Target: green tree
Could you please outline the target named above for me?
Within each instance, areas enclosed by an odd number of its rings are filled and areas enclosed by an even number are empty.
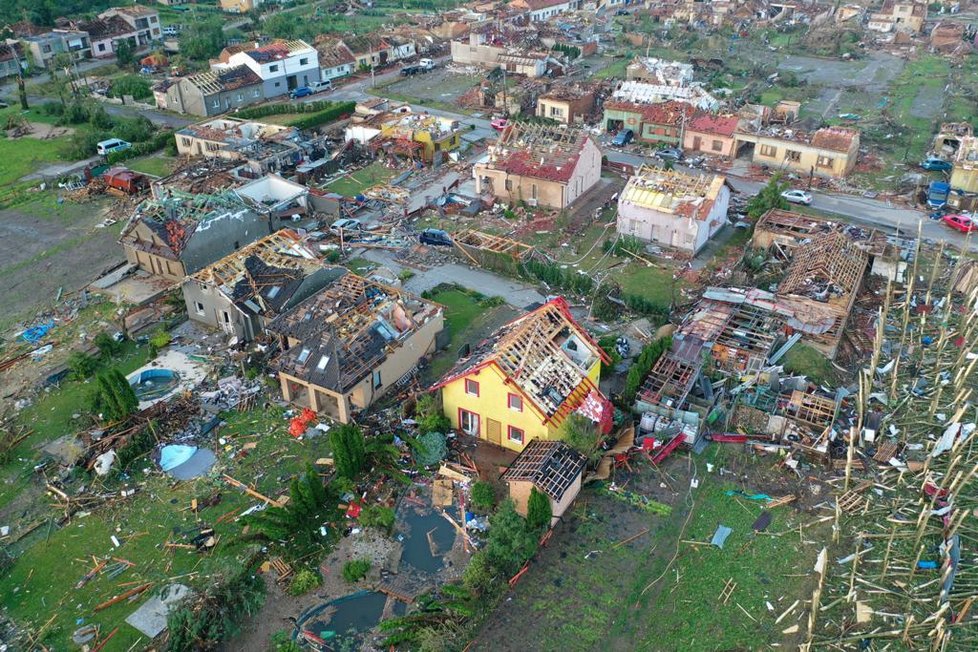
[[[204,61],[219,54],[225,43],[222,21],[218,18],[208,18],[208,19],[192,23],[188,29],[181,35],[180,42],[181,55],[193,60]]]
[[[92,410],[107,422],[112,422],[124,420],[138,409],[139,402],[134,390],[125,377],[118,369],[113,368],[96,374],[96,389],[92,399]]]
[[[656,340],[645,346],[628,372],[622,394],[622,401],[629,406],[634,401],[643,381],[658,359],[671,347],[672,337],[665,337]]]
[[[451,428],[451,423],[440,407],[434,393],[430,393],[422,396],[418,399],[415,409],[415,415],[419,430],[421,434],[425,434],[429,432],[434,432],[445,433]]]
[[[94,343],[99,350],[99,353],[103,360],[109,360],[117,355],[122,350],[122,342],[117,341],[114,337],[105,332],[100,332],[94,339]]]
[[[478,481],[473,484],[471,491],[471,502],[476,511],[487,513],[491,511],[495,505],[495,493],[491,484],[484,481]]]
[[[126,39],[122,39],[115,43],[115,48],[117,63],[121,68],[129,68],[135,61],[135,53],[132,44]]]
[[[524,518],[517,513],[512,500],[505,500],[490,520],[489,540],[485,550],[488,560],[494,568],[508,577],[516,573],[519,569],[536,551],[538,541],[536,536],[526,525]]]
[[[595,461],[600,455],[599,449],[600,435],[593,421],[579,414],[571,414],[565,419],[562,429],[562,440],[568,445],[586,457],[591,461]]]
[[[359,427],[351,424],[345,424],[333,429],[330,433],[330,441],[333,453],[334,465],[338,475],[352,480],[362,472],[366,459],[365,445],[363,436]]]
[[[371,568],[371,562],[366,559],[359,559],[346,562],[342,569],[342,575],[345,580],[350,583],[354,583],[365,577]]]
[[[314,544],[320,539],[319,528],[329,517],[329,495],[320,477],[311,467],[307,467],[305,473],[293,479],[290,485],[290,499],[284,507],[270,507],[249,518],[249,522],[254,524],[257,529],[276,542],[297,544],[299,548],[288,545],[287,549],[294,552]]]
[[[252,568],[242,567],[235,576],[210,585],[209,589],[198,598],[184,603],[170,612],[167,618],[167,626],[169,637],[166,649],[170,652],[197,652],[201,650],[212,650],[218,648],[220,642],[233,637],[239,632],[241,623],[258,612],[265,601],[265,582],[254,573]]]
[[[538,532],[550,526],[552,518],[552,510],[549,498],[543,493],[538,491],[536,487],[532,487],[527,506],[527,515],[526,520],[527,528],[532,532]]]
[[[781,195],[788,188],[788,184],[781,182],[781,174],[776,174],[755,196],[751,198],[746,207],[748,215],[753,218],[759,217],[771,209],[787,209],[790,205]]]
[[[110,96],[118,98],[128,95],[138,100],[152,96],[152,92],[149,82],[145,79],[137,75],[127,75],[117,79],[112,82],[109,92]]]
[[[67,362],[72,378],[79,380],[84,380],[94,376],[100,365],[98,358],[81,351],[73,351],[70,355]]]

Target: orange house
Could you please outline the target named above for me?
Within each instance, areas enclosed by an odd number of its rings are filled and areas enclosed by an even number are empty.
[[[573,318],[564,298],[557,298],[509,323],[477,346],[471,355],[461,360],[433,388],[441,390],[443,407],[454,428],[504,447],[520,451],[533,439],[555,440],[562,437],[561,426],[569,414],[579,413],[593,420],[604,433],[610,431],[613,408],[598,387],[601,364],[610,362],[608,356]]]

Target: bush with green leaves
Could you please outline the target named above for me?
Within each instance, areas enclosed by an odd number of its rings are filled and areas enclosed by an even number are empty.
[[[264,581],[254,573],[252,568],[244,567],[236,574],[225,580],[212,583],[205,593],[196,598],[190,598],[167,615],[167,626],[169,637],[166,649],[170,652],[195,652],[215,649],[223,642],[238,634],[244,621],[258,613],[265,601],[266,588]]]
[[[293,596],[300,596],[318,587],[322,582],[322,577],[318,572],[308,569],[301,569],[297,571],[289,585],[288,590],[289,594]]]
[[[153,333],[149,340],[150,345],[157,349],[161,349],[169,345],[172,340],[172,336],[170,332],[161,327]]]
[[[789,187],[789,184],[781,181],[781,173],[774,175],[766,185],[753,197],[747,203],[746,208],[748,215],[752,218],[757,218],[771,209],[786,209],[790,207],[788,203],[781,194]]]
[[[549,527],[552,519],[552,511],[550,500],[547,495],[541,492],[534,485],[531,490],[527,505],[527,510],[526,523],[529,530],[539,532]]]
[[[112,336],[105,332],[100,332],[94,339],[94,343],[99,350],[100,355],[104,360],[108,360],[119,354],[123,348],[123,343],[117,340]]]
[[[601,436],[594,422],[586,417],[577,413],[568,415],[561,427],[561,439],[569,446],[587,458],[592,462],[597,460],[601,455],[599,448]]]
[[[472,485],[470,497],[471,501],[471,505],[475,511],[485,514],[490,512],[495,506],[496,499],[494,489],[490,483],[483,481],[477,481]]]
[[[112,81],[110,88],[108,93],[110,97],[119,98],[126,96],[130,96],[137,100],[152,97],[153,94],[149,82],[143,77],[139,75],[125,75]]]
[[[350,583],[354,583],[366,577],[371,568],[371,562],[366,559],[350,560],[343,566],[342,575],[345,580]]]
[[[101,365],[101,363],[99,359],[82,351],[73,351],[68,358],[67,364],[72,378],[78,380],[84,380],[90,378],[97,372]]]
[[[115,422],[124,420],[137,411],[139,403],[134,390],[126,378],[118,369],[114,368],[100,372],[96,376],[96,388],[91,400],[92,411],[106,422]]]
[[[494,568],[507,577],[516,573],[525,562],[531,558],[536,551],[538,543],[537,533],[528,528],[525,519],[517,513],[512,500],[507,500],[502,503],[497,511],[490,519],[489,538],[485,550],[488,560]]]
[[[271,645],[270,652],[303,652],[303,648],[293,639],[290,631],[286,630],[280,630],[271,635]]]
[[[392,532],[395,524],[395,512],[392,508],[379,505],[368,505],[362,509],[359,518],[360,524],[366,527],[374,527],[383,530],[388,533]]]
[[[480,550],[472,556],[462,575],[462,585],[474,594],[481,595],[489,592],[499,584],[500,577],[496,570],[490,562],[485,550]]]
[[[319,528],[335,513],[328,506],[333,503],[327,490],[318,474],[311,467],[307,467],[305,473],[292,480],[290,487],[290,499],[284,507],[270,507],[247,518],[247,522],[254,525],[256,529],[275,542],[282,545],[284,554],[289,555],[301,556],[305,551],[321,542],[321,534]]]
[[[125,470],[135,461],[153,450],[158,442],[155,432],[156,427],[154,422],[150,422],[146,427],[133,434],[123,446],[117,449],[117,457],[116,468]]]
[[[334,466],[338,475],[353,480],[363,471],[366,461],[365,441],[360,428],[352,424],[344,424],[334,428],[330,432],[330,442],[333,454]]]
[[[430,432],[436,432],[443,433],[448,431],[451,427],[451,423],[449,419],[444,413],[439,405],[436,396],[432,393],[421,396],[418,400],[415,409],[415,420],[417,421],[419,432],[423,434]]]
[[[625,386],[622,393],[622,401],[629,407],[634,401],[643,381],[661,355],[670,349],[672,342],[672,337],[660,338],[645,346],[635,362],[629,370],[626,379]]]
[[[438,432],[427,432],[414,440],[414,461],[418,466],[423,468],[435,465],[442,461],[447,453],[446,439],[444,435]]]

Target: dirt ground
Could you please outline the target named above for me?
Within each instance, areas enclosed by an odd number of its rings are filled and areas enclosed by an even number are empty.
[[[102,219],[107,202],[56,205],[49,193],[32,202],[0,212],[0,276],[4,289],[0,296],[0,328],[7,327],[53,301],[60,287],[64,293],[79,290],[93,280],[99,273],[124,259],[122,248],[117,242],[119,227],[99,228],[95,227]]]
[[[483,79],[483,75],[455,73],[444,68],[440,68],[430,73],[401,78],[384,88],[385,93],[392,93],[414,99],[419,103],[426,104],[439,103],[453,105],[457,97],[469,90]]]

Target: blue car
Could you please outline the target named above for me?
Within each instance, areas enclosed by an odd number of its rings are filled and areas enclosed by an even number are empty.
[[[290,96],[292,99],[296,99],[313,95],[314,94],[311,88],[307,87],[300,87],[291,91]]]
[[[627,145],[633,138],[634,134],[631,129],[621,129],[616,135],[612,141],[612,145],[621,147]]]
[[[929,157],[919,164],[924,170],[933,171],[949,171],[953,169],[953,164],[936,157]]]

